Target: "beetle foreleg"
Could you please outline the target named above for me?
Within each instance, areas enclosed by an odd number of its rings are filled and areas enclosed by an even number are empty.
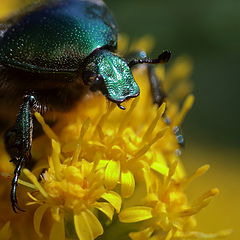
[[[43,113],[48,109],[43,106],[38,102],[33,94],[29,94],[24,96],[23,104],[20,107],[15,126],[5,134],[5,140],[6,148],[10,155],[12,160],[11,161],[15,163],[16,167],[14,173],[14,177],[12,181],[11,196],[12,209],[16,212],[22,209],[18,205],[17,196],[16,198],[16,193],[18,182],[19,177],[21,173],[21,169],[24,167],[27,162],[31,161],[32,133],[33,135],[33,116],[34,112],[38,112]]]
[[[143,51],[137,51],[129,54],[126,57],[129,67],[134,68],[137,64],[141,64],[145,63],[147,67],[149,83],[150,83],[151,92],[153,103],[160,107],[164,101],[167,95],[163,87],[163,85],[161,79],[156,75],[155,68],[151,65],[148,64],[164,63],[168,62],[169,59],[171,55],[170,51],[165,51],[161,54],[156,59],[152,59],[148,58],[147,57],[146,53]],[[183,135],[181,133],[180,127],[176,126],[173,128],[173,132],[176,136],[176,139],[180,147],[183,147],[185,143]],[[164,115],[164,120],[169,126],[171,123],[171,121],[165,113]],[[177,149],[178,154],[180,154],[181,150]]]
[[[16,195],[16,193],[18,182],[19,177],[21,173],[21,170],[25,163],[25,159],[23,158],[19,159],[17,159],[17,163],[16,167],[14,171],[14,178],[12,179],[11,190],[10,196],[11,200],[12,207],[14,212],[17,212],[17,210],[21,211],[25,211],[18,206],[18,201]]]
[[[151,89],[152,96],[153,102],[153,103],[158,105],[159,107],[163,103],[166,97],[166,94],[163,88],[161,80],[160,80],[156,74],[154,67],[150,65],[147,65],[148,77]]]

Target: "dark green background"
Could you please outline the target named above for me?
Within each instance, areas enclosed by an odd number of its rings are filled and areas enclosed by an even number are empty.
[[[185,122],[184,127],[186,138],[191,141],[213,143],[227,145],[234,147],[239,146],[240,130],[240,100],[239,102],[240,81],[240,0],[170,0],[166,1],[160,0],[123,0],[119,1],[113,0],[106,0],[106,2],[114,14],[119,24],[120,31],[128,34],[132,40],[147,34],[152,34],[156,39],[157,43],[154,51],[156,54],[164,49],[168,49],[172,51],[174,57],[184,54],[190,55],[194,63],[194,71],[192,77],[194,84],[194,94],[196,97],[196,102]]]

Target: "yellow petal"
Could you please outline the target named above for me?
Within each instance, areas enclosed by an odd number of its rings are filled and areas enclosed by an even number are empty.
[[[37,189],[35,185],[20,179],[19,178],[18,183],[29,188],[31,188],[35,190]]]
[[[51,209],[51,214],[53,218],[56,222],[60,222],[61,218],[60,212],[60,208],[57,206],[53,206]]]
[[[36,112],[34,114],[37,120],[41,125],[46,135],[51,139],[53,139],[57,141],[58,139],[57,135],[53,132],[51,128],[45,123],[44,119],[41,115],[40,113]]]
[[[144,230],[137,232],[131,232],[129,235],[131,239],[136,240],[141,240],[150,239],[151,236],[153,235],[153,231],[155,231],[153,229],[149,227],[150,228],[145,228]],[[151,240],[153,239],[151,237]]]
[[[146,190],[148,194],[150,192],[150,188],[152,184],[150,172],[150,170],[149,166],[144,166],[143,169],[143,175],[145,180]],[[144,162],[143,165],[146,165]]]
[[[49,240],[65,240],[65,233],[64,220],[62,216],[59,222],[58,221],[54,221],[53,225],[51,229]]]
[[[141,221],[146,220],[152,218],[152,208],[148,207],[140,206],[135,206],[137,207],[132,207],[125,209],[119,214],[119,218],[121,222],[128,223],[138,222]]]
[[[165,176],[167,176],[169,172],[169,168],[164,163],[165,160],[161,161],[155,161],[151,164],[151,168],[161,174]],[[163,158],[164,160],[164,158],[159,152],[158,157],[159,158]]]
[[[108,189],[112,189],[116,186],[119,179],[120,171],[120,163],[121,162],[117,161],[110,160],[106,168],[105,173],[105,184]]]
[[[95,207],[105,214],[111,221],[114,213],[114,209],[109,203],[103,202],[99,202],[95,204],[94,207]]]
[[[162,129],[161,129],[150,142],[146,144],[139,150],[137,152],[132,160],[135,159],[139,158],[143,155],[149,150],[151,146],[161,138],[163,137],[166,132],[166,131],[170,128],[166,127]]]
[[[97,170],[103,168],[105,168],[107,166],[108,162],[108,160],[100,160],[97,162],[96,169]]]
[[[48,208],[50,206],[43,204],[45,205],[42,205],[39,207],[37,209],[34,213],[33,221],[34,227],[35,232],[37,233],[39,237],[42,237],[42,233],[40,232],[40,228],[42,220],[44,214]]]
[[[178,235],[178,237],[182,238],[180,239],[184,238],[193,239],[191,238],[198,239],[216,239],[225,237],[231,234],[232,232],[232,230],[228,229],[230,230],[224,230],[214,233],[210,233],[194,232],[194,231],[181,234],[180,232]]]
[[[186,187],[187,185],[197,178],[201,176],[207,172],[210,167],[207,163],[206,165],[204,165],[196,170],[191,176],[187,177],[183,183],[182,182],[182,186]]]
[[[121,206],[122,202],[122,200],[120,196],[120,195],[115,192],[111,191],[108,192],[103,194],[101,197],[102,198],[107,201],[116,209],[117,213],[121,212],[120,211]]]
[[[79,239],[82,240],[93,240],[98,236],[103,234],[103,230],[102,226],[99,221],[93,213],[89,210],[86,210],[79,213],[78,214],[74,213],[74,221],[75,229]]]
[[[52,139],[52,149],[53,147],[52,156],[52,160],[54,167],[55,175],[57,180],[61,180],[61,169],[60,152],[61,152],[60,143]]]
[[[193,95],[189,95],[186,99],[183,104],[183,106],[180,112],[174,121],[174,125],[178,126],[182,124],[181,123],[183,122],[185,116],[192,106],[194,102],[194,97]]]
[[[24,174],[28,177],[40,192],[46,199],[48,197],[48,193],[45,190],[41,185],[35,175],[27,169],[23,169]]]
[[[117,135],[121,135],[121,134],[124,130],[128,124],[129,122],[130,120],[131,122],[131,117],[132,113],[136,106],[139,100],[138,98],[135,98],[132,102],[130,107],[126,114],[124,115],[124,119],[121,120],[120,126],[119,126]]]
[[[129,197],[133,194],[135,187],[135,180],[133,174],[128,170],[124,171],[122,171],[121,174],[121,194],[124,198],[128,198]]]
[[[82,161],[82,167],[81,165],[82,169],[82,172],[83,176],[88,176],[91,172],[93,168],[93,163],[91,163],[85,160]]]
[[[166,107],[166,103],[163,103],[159,109],[157,111],[156,117],[155,117],[145,133],[142,139],[143,142],[147,140],[148,140],[149,137],[155,128],[158,122],[161,118],[161,117],[165,111]]]

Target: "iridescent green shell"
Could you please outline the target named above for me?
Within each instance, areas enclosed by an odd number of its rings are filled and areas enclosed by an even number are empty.
[[[85,58],[91,54],[95,49],[104,47],[110,50],[115,50],[117,43],[117,33],[116,24],[111,14],[105,4],[100,0],[56,0],[37,8],[32,11],[25,14],[12,25],[5,33],[3,37],[0,41],[0,63],[12,67],[34,72],[75,72],[79,69]]]

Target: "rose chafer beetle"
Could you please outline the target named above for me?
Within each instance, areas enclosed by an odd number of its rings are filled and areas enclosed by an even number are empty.
[[[133,54],[139,58],[132,59],[120,57],[116,53],[118,32],[116,23],[109,10],[102,0],[54,0],[33,6],[15,15],[0,25],[0,122],[1,130],[7,130],[5,134],[5,142],[6,148],[12,160],[16,166],[11,189],[11,203],[14,211],[21,210],[18,204],[16,193],[18,181],[22,168],[31,162],[31,150],[34,126],[34,112],[39,112],[43,114],[47,111],[67,111],[89,91],[99,91],[109,100],[115,103],[122,109],[121,102],[139,95],[139,88],[132,75],[131,68],[137,64],[146,63],[163,63],[168,61],[170,57],[170,51],[165,51],[156,59],[149,59],[143,54]],[[148,64],[149,78],[152,88],[154,102],[160,105],[165,96],[153,69]]]

